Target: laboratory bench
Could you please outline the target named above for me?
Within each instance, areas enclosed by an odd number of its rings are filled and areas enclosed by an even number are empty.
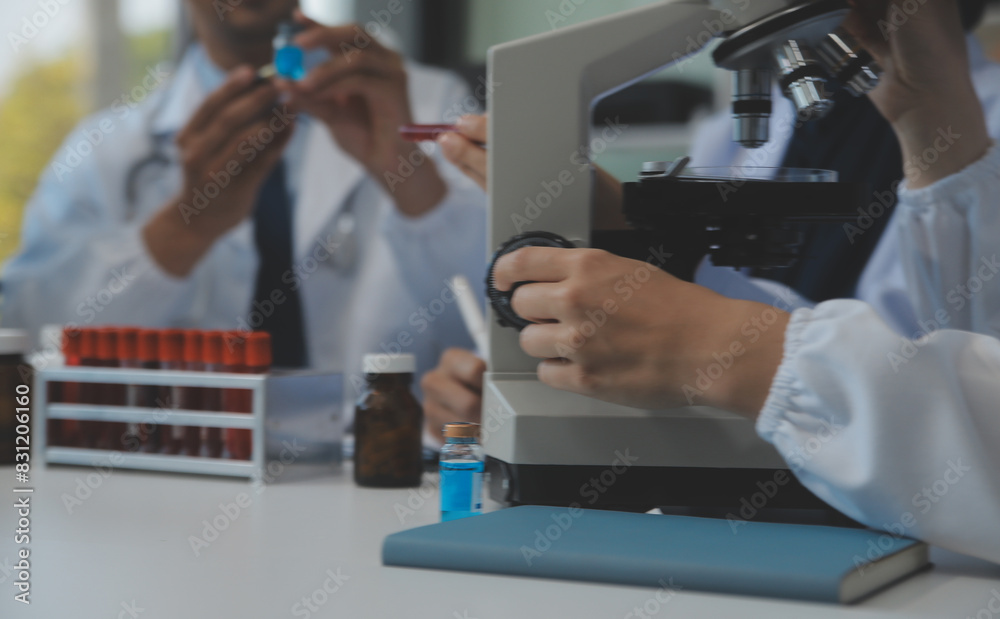
[[[381,543],[387,534],[439,520],[435,475],[428,474],[421,489],[386,490],[356,487],[348,464],[336,469],[290,468],[271,484],[254,484],[245,480],[66,466],[32,467],[29,484],[16,484],[13,466],[0,467],[4,499],[0,516],[0,617],[75,618],[265,618],[290,617],[487,619],[545,617],[601,618],[666,617],[810,618],[865,617],[1000,618],[1000,567],[933,548],[934,568],[850,607],[680,591],[675,592],[622,586],[385,567],[380,564]],[[30,607],[15,601],[16,529],[15,487],[30,487]]]

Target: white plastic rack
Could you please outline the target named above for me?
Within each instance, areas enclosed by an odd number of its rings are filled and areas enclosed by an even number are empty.
[[[95,467],[112,465],[119,468],[238,477],[267,481],[267,463],[281,455],[283,466],[291,463],[334,464],[340,462],[343,433],[342,420],[342,375],[301,372],[274,372],[267,374],[241,374],[164,370],[150,370],[64,366],[36,371],[33,398],[36,409],[34,436],[46,463]],[[48,445],[46,430],[49,419],[242,429],[252,430],[252,450],[250,460],[243,460],[55,446]],[[251,414],[123,406],[47,402],[51,383],[92,383],[131,386],[162,386],[243,389],[253,392]]]

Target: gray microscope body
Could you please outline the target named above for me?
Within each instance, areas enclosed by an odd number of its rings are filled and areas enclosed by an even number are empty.
[[[594,186],[588,151],[594,102],[698,51],[716,35],[723,38],[713,55],[717,66],[733,71],[734,140],[752,149],[766,143],[774,79],[804,118],[819,117],[829,109],[829,84],[837,82],[860,96],[878,83],[878,67],[838,28],[849,10],[845,0],[788,0],[687,2],[670,0],[492,48],[490,53],[489,186],[490,221],[487,244],[493,250],[510,246],[513,238],[532,245],[554,236],[565,246],[602,246],[592,226]],[[757,436],[753,422],[725,411],[696,407],[653,411],[619,406],[552,389],[536,380],[537,361],[519,350],[517,333],[496,309],[491,309],[487,374],[484,387],[483,442],[491,475],[490,496],[506,504],[544,504],[643,510],[658,506],[693,506],[728,509],[778,480],[787,480],[768,502],[768,508],[821,508],[822,503],[797,483],[774,448]],[[657,202],[704,189],[656,178],[626,188],[626,211],[642,222],[643,201],[656,216]],[[736,211],[707,203],[698,205],[699,215],[713,214],[715,224],[771,228],[783,213],[764,213],[755,221],[729,219]],[[675,220],[655,224],[625,243],[656,256],[660,248],[646,241],[674,228]],[[821,208],[811,213],[820,218],[854,210],[864,191],[845,187],[846,203]],[[733,266],[757,266],[752,253],[738,252]],[[683,220],[704,233],[705,220],[685,215]],[[692,248],[694,260],[713,252],[710,238],[703,253]],[[799,201],[790,185],[785,203]],[[682,248],[666,246],[662,250],[675,254]],[[767,193],[780,182],[758,188]]]

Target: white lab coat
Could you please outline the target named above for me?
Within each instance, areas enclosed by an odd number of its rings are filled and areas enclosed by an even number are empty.
[[[758,433],[777,448],[802,483],[823,500],[860,522],[899,535],[916,537],[942,547],[1000,563],[1000,357],[1000,265],[996,249],[1000,243],[1000,150],[995,145],[979,162],[929,187],[912,191],[902,185],[895,214],[859,284],[858,301],[828,301],[809,310],[807,302],[777,283],[745,278],[731,270],[704,266],[698,277],[724,293],[795,309],[785,337],[784,356],[757,424]],[[986,61],[977,43],[969,40],[974,81],[986,112],[990,134],[1000,137],[1000,68]],[[760,161],[752,165],[779,165],[788,135]],[[700,165],[727,164],[718,160],[706,162],[706,141],[694,149]]]
[[[945,214],[914,205],[897,204],[896,211],[859,281],[855,297],[868,303],[899,333],[912,336],[925,330],[953,288],[968,280],[967,271],[975,269],[987,248],[969,246],[970,236],[957,230],[963,225],[961,211]],[[782,163],[793,131],[795,115],[793,105],[776,91],[774,95],[774,113],[771,120],[771,141],[759,149],[751,150],[741,148],[731,140],[732,121],[728,113],[713,117],[698,128],[692,147],[692,165],[776,167]],[[785,310],[813,306],[811,302],[781,284],[768,280],[749,278],[729,267],[715,267],[706,258],[696,276],[696,282],[728,296],[768,303]],[[1000,65],[987,60],[976,38],[969,36],[968,48],[972,80],[982,102],[990,135],[1000,140]],[[962,311],[954,312],[955,304],[948,304],[949,311],[959,314],[948,327],[1000,335],[1000,324],[996,317],[1000,307],[1000,293],[979,294]],[[943,273],[928,277],[924,275],[944,265]],[[922,272],[904,272],[919,264]],[[1000,236],[994,236],[991,247]]]
[[[866,303],[839,299],[794,312],[785,336],[784,357],[757,422],[758,433],[777,448],[801,483],[827,503],[860,522],[899,535],[917,538],[941,547],[1000,563],[1000,406],[1000,341],[990,336],[950,330],[936,332],[917,344],[899,337]]]
[[[123,107],[109,109],[84,122],[67,140],[54,161],[65,161],[66,147],[79,143],[88,132],[103,131],[103,142],[72,169],[47,168],[26,211],[21,250],[6,266],[3,276],[3,326],[25,328],[35,337],[43,324],[170,326],[230,329],[252,326],[250,319],[258,260],[249,219],[221,238],[188,278],[178,279],[164,272],[149,255],[140,236],[143,224],[180,189],[181,175],[172,139],[208,95],[204,77],[208,57],[194,45],[167,84],[132,111]],[[445,281],[458,273],[479,282],[484,275],[485,195],[449,164],[438,165],[451,188],[444,202],[429,214],[413,220],[398,212],[387,193],[337,146],[321,122],[301,122],[285,156],[293,199],[295,277],[300,286],[310,367],[358,372],[362,354],[369,352],[409,352],[417,355],[419,373],[433,367],[445,346],[472,346]],[[465,85],[447,72],[409,64],[410,97],[416,122],[451,121],[471,103]],[[357,258],[349,268],[334,268],[343,252],[326,252],[337,214],[351,204],[356,217]],[[152,135],[163,136],[168,163],[148,166],[140,176],[134,205],[126,199],[126,177],[130,168],[153,152]]]

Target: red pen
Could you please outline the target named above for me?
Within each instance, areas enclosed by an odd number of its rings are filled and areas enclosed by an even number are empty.
[[[437,141],[440,136],[446,133],[460,133],[460,128],[456,125],[440,124],[414,124],[410,125],[404,125],[399,128],[400,135],[404,140],[412,142],[433,141]],[[485,146],[484,144],[474,141],[478,146]]]

